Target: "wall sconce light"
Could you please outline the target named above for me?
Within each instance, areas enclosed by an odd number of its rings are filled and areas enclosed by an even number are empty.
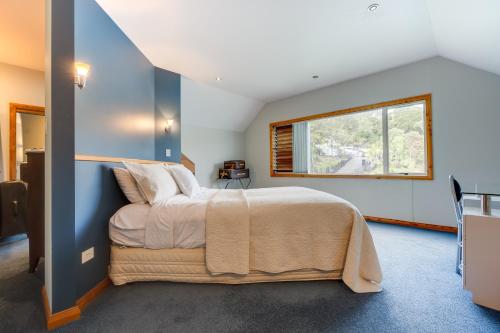
[[[75,63],[75,79],[74,83],[81,89],[85,87],[90,67],[88,64],[82,63]]]
[[[174,120],[172,119],[168,119],[165,123],[165,132],[168,134],[170,134]]]

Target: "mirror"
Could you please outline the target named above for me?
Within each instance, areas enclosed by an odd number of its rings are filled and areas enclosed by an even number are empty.
[[[27,161],[26,152],[34,150],[44,150],[45,146],[45,112],[43,107],[18,104],[11,104],[10,109],[10,143],[9,178],[12,180],[20,179],[20,164]]]

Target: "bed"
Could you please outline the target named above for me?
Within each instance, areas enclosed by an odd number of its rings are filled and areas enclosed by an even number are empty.
[[[377,255],[369,229],[362,215],[352,204],[331,194],[302,187],[281,187],[244,190],[225,190],[203,189],[193,196],[188,196],[181,193],[154,204],[136,203],[123,206],[109,221],[109,235],[112,242],[109,273],[109,277],[115,285],[141,281],[166,281],[200,283],[222,283],[233,284],[280,281],[341,280],[354,292],[377,292],[381,290],[382,274]]]

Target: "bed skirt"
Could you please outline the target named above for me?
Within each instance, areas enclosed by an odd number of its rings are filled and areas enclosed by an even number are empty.
[[[314,269],[305,269],[274,274],[257,271],[251,271],[247,275],[229,274],[212,275],[207,269],[205,261],[205,248],[185,249],[175,248],[154,250],[150,249],[121,247],[112,244],[111,249],[109,276],[114,285],[120,285],[132,282],[145,281],[165,281],[178,282],[201,283],[239,284],[252,283],[288,281],[329,280],[339,280],[342,276],[342,271],[322,271]]]

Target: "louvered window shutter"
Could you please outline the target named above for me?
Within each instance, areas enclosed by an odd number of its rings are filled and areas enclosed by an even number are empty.
[[[290,123],[290,125],[278,126],[273,128],[273,136],[272,134],[273,142],[273,170],[276,172],[293,172],[293,127]]]

